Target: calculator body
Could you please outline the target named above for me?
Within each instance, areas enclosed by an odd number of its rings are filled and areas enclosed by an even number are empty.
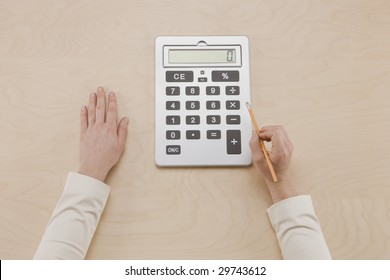
[[[249,146],[249,142],[251,135],[251,120],[245,104],[250,101],[250,80],[248,38],[244,36],[161,36],[156,38],[155,45],[155,164],[160,166],[239,166],[251,164],[251,156]]]

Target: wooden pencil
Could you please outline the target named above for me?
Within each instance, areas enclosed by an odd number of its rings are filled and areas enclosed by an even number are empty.
[[[252,122],[253,125],[259,137],[259,140],[261,148],[266,159],[267,164],[271,174],[274,183],[277,183],[278,181],[275,171],[269,156],[268,151],[267,151],[263,141],[260,137],[260,130],[259,128],[252,109],[250,104],[248,103],[250,102],[246,102],[246,105],[248,109]]]

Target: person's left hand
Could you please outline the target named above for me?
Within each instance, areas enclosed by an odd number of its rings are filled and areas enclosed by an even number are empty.
[[[115,93],[109,92],[107,115],[106,114],[105,92],[103,88],[99,87],[97,93],[90,93],[88,108],[84,105],[81,110],[81,124],[80,147],[80,164],[79,173],[95,178],[103,182],[111,168],[118,162],[124,149],[127,135],[127,128],[129,120],[127,117],[122,118],[118,125],[117,120],[117,103]]]

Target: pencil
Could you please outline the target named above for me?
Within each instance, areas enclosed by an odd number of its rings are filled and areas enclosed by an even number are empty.
[[[277,183],[278,181],[276,174],[269,156],[268,151],[267,151],[263,141],[260,137],[260,130],[259,128],[252,109],[250,104],[248,103],[250,102],[246,102],[246,105],[248,109],[252,122],[253,125],[259,137],[259,140],[261,148],[266,159],[267,164],[271,174],[274,183]]]

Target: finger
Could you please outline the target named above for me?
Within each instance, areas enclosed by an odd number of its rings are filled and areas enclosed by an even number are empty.
[[[125,145],[127,136],[129,119],[126,117],[125,117],[121,119],[118,126],[118,141],[121,148],[123,149]]]
[[[81,133],[83,133],[87,130],[88,126],[88,112],[86,106],[82,106],[80,116],[80,125]]]
[[[256,131],[253,131],[252,134],[249,144],[252,156],[255,162],[256,161],[263,158],[264,157],[261,148],[259,138]]]
[[[108,107],[106,121],[108,124],[114,127],[117,127],[117,102],[116,97],[114,92],[110,92],[109,94],[108,101]]]
[[[105,92],[103,88],[102,87],[98,87],[97,93],[97,97],[96,116],[96,123],[104,123],[105,119]]]
[[[95,113],[96,109],[96,93],[91,93],[89,98],[88,111],[88,126],[90,127],[94,125],[95,123],[96,117]]]

